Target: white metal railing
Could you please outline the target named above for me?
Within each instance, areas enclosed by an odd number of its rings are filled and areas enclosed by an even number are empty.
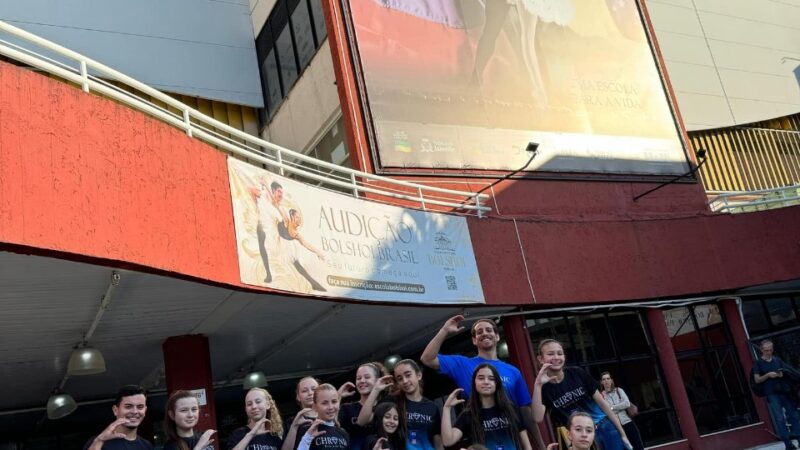
[[[752,191],[732,191],[720,193],[716,195],[709,200],[709,204],[712,210],[717,212],[736,213],[750,212],[796,205],[800,205],[800,184],[778,188]]]
[[[489,195],[430,186],[355,170],[317,159],[279,146],[225,124],[149,86],[80,54],[4,22],[0,20],[0,31],[64,58],[78,67],[74,67],[0,37],[0,54],[79,85],[86,92],[95,92],[125,104],[184,131],[187,135],[204,141],[238,156],[269,167],[281,175],[292,174],[318,182],[323,187],[346,191],[356,197],[362,194],[372,194],[371,200],[384,201],[391,199],[407,201],[422,210],[428,210],[431,205],[452,209],[456,212],[475,214],[480,218],[492,208],[483,204]],[[159,105],[147,98],[121,88],[105,80],[113,80],[179,111],[177,113]]]

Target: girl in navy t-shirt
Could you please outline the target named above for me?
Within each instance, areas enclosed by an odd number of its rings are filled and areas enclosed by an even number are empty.
[[[543,422],[545,412],[549,412],[551,418],[555,424],[564,426],[572,413],[578,411],[587,413],[593,418],[596,428],[595,439],[601,450],[623,450],[632,448],[618,419],[598,390],[598,383],[579,367],[565,367],[566,360],[561,343],[553,339],[546,339],[540,343],[537,357],[541,367],[534,384],[533,400],[532,404],[534,419],[538,422]]]
[[[441,422],[441,416],[439,410],[433,402],[423,397],[421,385],[422,373],[416,362],[410,359],[404,359],[396,364],[394,370],[394,380],[389,376],[379,379],[361,411],[358,420],[359,424],[364,425],[373,420],[373,407],[384,390],[394,383],[397,387],[397,393],[386,397],[383,401],[396,403],[400,420],[400,429],[406,438],[405,446],[407,450],[443,450],[442,442],[440,434]]]
[[[521,417],[517,408],[508,398],[497,370],[492,364],[484,363],[477,366],[472,375],[471,388],[472,393],[463,412],[458,418],[454,426],[451,423],[451,407],[466,401],[457,397],[463,390],[457,389],[451,393],[444,405],[442,416],[442,437],[444,446],[452,446],[465,437],[470,443],[484,445],[491,450],[532,450],[527,434],[522,424]]]
[[[405,437],[400,429],[400,421],[397,406],[391,402],[382,402],[375,408],[373,426],[377,433],[367,437],[364,444],[364,450],[379,450],[383,449],[396,450],[401,450],[405,449]]]
[[[197,397],[189,391],[183,390],[177,390],[169,397],[166,407],[167,416],[164,425],[165,433],[167,438],[164,446],[164,450],[214,450],[212,435],[216,430],[208,430],[201,434],[194,431],[200,416],[200,411]]]
[[[358,424],[357,420],[362,408],[378,379],[387,375],[386,369],[381,363],[375,362],[370,362],[360,365],[356,372],[356,377],[355,384],[349,382],[342,386],[339,390],[340,395],[346,396],[349,390],[350,394],[357,392],[360,396],[358,401],[341,405],[339,413],[339,420],[341,427],[348,432],[350,439],[351,450],[370,450],[370,448],[364,447],[364,441],[368,435],[374,432],[369,425],[365,427]]]
[[[337,418],[340,407],[339,395],[335,387],[326,383],[318,386],[313,395],[313,408],[318,417],[309,425],[305,425],[298,430],[296,450],[347,450],[351,447],[348,433],[338,425]]]
[[[283,423],[278,409],[270,394],[263,388],[252,388],[247,393],[245,399],[245,407],[248,418],[247,426],[236,429],[231,434],[228,441],[228,450],[280,450],[282,445]]]

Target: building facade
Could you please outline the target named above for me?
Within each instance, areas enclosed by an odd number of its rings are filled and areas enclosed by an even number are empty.
[[[108,400],[120,383],[142,383],[154,392],[152,419],[158,421],[164,393],[179,388],[205,389],[205,424],[227,433],[241,420],[241,377],[253,370],[265,371],[283,404],[291,408],[293,380],[307,373],[343,382],[356,364],[396,353],[414,357],[448,316],[464,311],[471,317],[499,317],[511,356],[531,385],[538,367],[535,344],[548,336],[563,341],[569,362],[584,367],[594,376],[609,370],[641,409],[637,422],[648,445],[671,449],[742,448],[771,441],[772,424],[764,402],[749,392],[747,376],[755,354],[750,344],[771,337],[787,362],[797,362],[791,342],[798,329],[800,261],[795,243],[800,219],[797,207],[737,215],[712,213],[705,190],[746,190],[798,182],[788,169],[771,183],[723,183],[718,175],[724,148],[707,128],[736,126],[798,113],[797,73],[790,70],[797,34],[787,23],[795,7],[778,2],[751,12],[745,2],[689,4],[681,2],[609,2],[604,28],[589,20],[584,9],[536,21],[539,56],[549,55],[547,43],[618,25],[603,41],[627,50],[632,40],[650,49],[675,141],[684,143],[680,160],[661,173],[645,158],[632,166],[610,165],[611,170],[540,170],[392,165],[378,147],[382,107],[424,94],[424,105],[476,101],[489,111],[536,111],[534,103],[431,93],[390,78],[399,87],[385,103],[370,103],[391,90],[375,90],[370,77],[398,70],[398,65],[370,66],[368,58],[401,47],[368,47],[364,35],[384,33],[394,45],[405,41],[392,30],[359,25],[359,14],[390,14],[440,40],[406,47],[419,72],[470,82],[463,60],[442,58],[479,45],[486,20],[468,8],[425,16],[367,1],[375,10],[352,11],[356,3],[321,0],[252,0],[191,5],[125,5],[125,10],[74,5],[78,12],[46,10],[46,2],[5,6],[0,18],[138,78],[223,123],[314,159],[289,154],[271,166],[256,153],[232,158],[224,142],[244,139],[219,125],[213,147],[165,119],[157,120],[106,95],[88,94],[52,75],[46,77],[9,55],[0,67],[0,240],[4,320],[3,383],[18,388],[5,397],[0,418],[5,448],[69,448],[109,422]],[[463,240],[431,233],[433,254],[450,256],[451,269],[472,270],[472,278],[447,278],[445,287],[423,284],[424,295],[378,294],[389,285],[340,293],[327,276],[324,292],[297,276],[296,289],[245,280],[245,261],[256,261],[254,273],[264,279],[259,246],[241,236],[237,204],[259,214],[246,189],[257,177],[233,177],[232,159],[247,159],[263,179],[280,180],[296,204],[351,205],[354,216],[368,216],[388,204],[419,223],[453,222],[467,232]],[[530,52],[513,37],[527,23],[521,5],[508,9],[505,30],[495,38],[499,55],[486,64],[487,80],[514,66],[531,78]],[[71,348],[87,342],[106,353],[108,371],[91,377],[64,376]],[[469,193],[484,191],[490,211],[481,214],[437,203],[442,197],[422,197],[422,186]],[[77,414],[57,421],[44,419],[44,404],[54,386],[72,394],[81,405]],[[700,179],[690,176],[644,196],[640,195],[698,165],[691,145],[710,149],[712,159]],[[732,23],[743,22],[776,35],[767,48],[728,34]],[[85,337],[106,290],[111,270],[122,276],[92,340]],[[327,163],[360,170],[351,177],[365,187],[354,199],[346,186],[324,181],[341,175]],[[549,100],[558,97],[554,74],[568,66],[540,64]],[[357,263],[320,242],[315,242],[330,262]],[[448,291],[476,285],[480,296],[448,299]],[[726,171],[728,179],[767,168],[755,163]],[[386,278],[416,286],[420,273],[386,274]],[[796,127],[781,147],[787,159],[797,152]],[[444,395],[451,386],[431,373],[430,393]],[[452,242],[468,242],[473,260],[459,260]],[[306,207],[303,234],[323,223]],[[631,30],[618,22],[634,12],[644,25]],[[441,259],[424,259],[416,272],[433,271]],[[151,101],[183,119],[177,107],[150,96]],[[410,137],[393,148],[412,154],[416,145]],[[418,187],[391,185],[398,197],[386,196],[391,180],[404,180]],[[462,336],[449,343],[453,351],[469,351]],[[583,80],[583,89],[610,85]],[[592,155],[591,164],[604,165],[605,156]],[[389,117],[405,121],[418,110]],[[133,20],[154,8],[162,14]],[[635,80],[620,87],[639,90]],[[125,17],[108,20],[111,10]]]

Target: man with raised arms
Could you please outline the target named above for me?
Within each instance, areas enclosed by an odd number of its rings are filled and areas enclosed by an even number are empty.
[[[146,415],[146,398],[144,389],[135,385],[128,385],[120,388],[115,399],[115,403],[112,407],[112,412],[117,419],[113,422],[97,436],[89,440],[84,446],[84,450],[153,450],[151,443],[137,435],[137,430]]]
[[[518,368],[499,359],[497,355],[497,345],[500,339],[494,322],[489,319],[479,319],[471,327],[472,342],[478,352],[477,356],[470,358],[459,355],[445,355],[439,354],[442,344],[450,335],[458,333],[465,328],[460,324],[466,319],[462,315],[457,315],[448,319],[426,347],[420,358],[425,365],[450,377],[459,388],[463,389],[468,397],[471,393],[471,385],[472,375],[476,367],[483,363],[488,363],[493,365],[499,373],[509,398],[519,407],[526,428],[532,435],[539,448],[543,448],[544,444],[538,429],[532,418],[531,397],[523,376]]]

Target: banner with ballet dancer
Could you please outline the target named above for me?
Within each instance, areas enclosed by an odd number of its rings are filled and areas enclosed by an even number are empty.
[[[449,304],[485,303],[466,220],[462,217],[419,211],[362,200],[295,181],[229,157],[228,166],[241,281],[246,284],[314,295],[365,300]]]
[[[344,3],[352,25],[353,45],[360,60],[360,81],[367,94],[362,96],[376,153],[383,167],[517,170],[528,161],[527,143],[539,142],[539,154],[526,170],[615,174],[681,174],[688,170],[686,151],[648,40],[636,0],[350,0]]]

